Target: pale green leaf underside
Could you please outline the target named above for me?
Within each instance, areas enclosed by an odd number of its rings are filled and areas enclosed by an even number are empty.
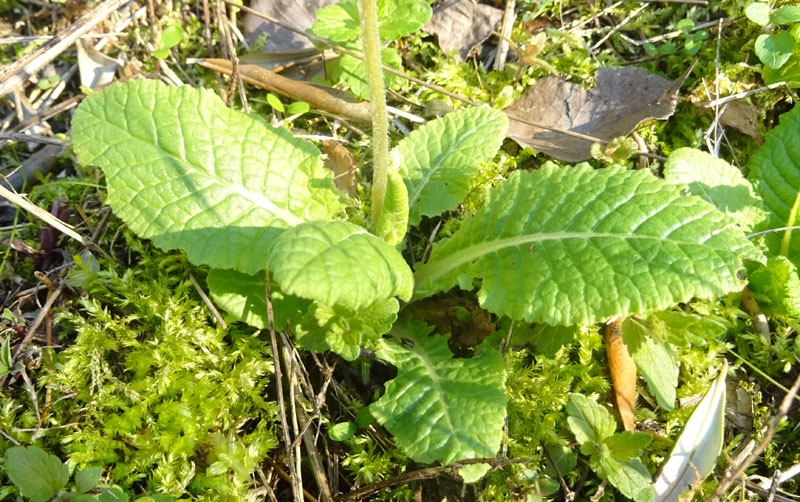
[[[765,229],[797,225],[799,220],[792,216],[792,209],[795,208],[795,217],[798,209],[798,192],[800,192],[800,106],[794,108],[780,116],[780,124],[766,134],[765,142],[751,158],[749,162],[749,178],[763,201],[768,213],[768,218],[758,229]],[[797,266],[800,256],[800,236],[792,235],[788,249],[788,256]],[[784,232],[766,234],[765,239],[774,255],[779,252]],[[798,234],[796,229],[793,234]]]
[[[401,141],[392,152],[393,163],[405,180],[409,195],[410,221],[411,226],[418,224],[422,216],[435,216],[458,207],[468,193],[471,181],[479,171],[481,164],[492,159],[503,141],[508,125],[507,116],[498,110],[476,107],[449,113],[418,128]]]
[[[165,249],[183,248],[193,262],[254,273],[265,268],[264,250],[283,229],[305,221],[330,218],[341,208],[330,172],[322,167],[319,151],[310,143],[293,138],[286,130],[273,128],[260,119],[229,109],[213,92],[185,87],[170,87],[153,80],[133,80],[110,87],[87,98],[75,112],[72,138],[79,163],[101,167],[106,174],[109,205],[138,234]]]
[[[446,336],[436,335],[428,336],[433,329],[409,317],[403,317],[391,331],[398,337],[412,340],[415,346],[409,347],[394,340],[382,340],[376,355],[399,368],[397,377],[386,384],[386,393],[369,407],[372,415],[392,433],[398,446],[415,461],[428,463],[439,460],[446,464],[465,459],[495,456],[500,445],[505,414],[506,401],[502,358],[497,350],[489,349],[480,357],[471,359],[455,359],[449,349]],[[486,466],[471,466],[460,473],[467,482],[478,480],[486,470]]]
[[[237,271],[217,269],[211,269],[206,279],[211,296],[217,306],[221,307],[237,320],[259,329],[265,329],[269,328],[266,301],[265,273],[262,271],[255,274],[245,274]],[[271,286],[274,328],[279,331],[285,329],[290,319],[299,320],[308,308],[310,302],[281,292],[274,282]]]
[[[715,465],[722,448],[724,437],[724,422],[726,393],[725,382],[728,364],[723,361],[720,373],[689,419],[683,431],[676,442],[673,450],[663,467],[661,473],[654,483],[656,502],[676,502],[684,491],[709,474]]]
[[[687,185],[691,194],[710,202],[722,212],[730,216],[737,223],[748,231],[765,217],[761,200],[755,196],[752,185],[745,179],[740,170],[724,161],[709,154],[693,148],[681,148],[671,153],[664,166],[664,176],[667,181]]]
[[[376,231],[377,235],[387,241],[391,245],[396,246],[401,243],[406,233],[408,225],[409,211],[407,190],[402,178],[396,171],[390,170],[387,177],[387,188],[383,207]]]
[[[285,231],[275,242],[269,254],[269,267],[274,278],[285,292],[329,306],[337,305],[353,310],[358,310],[375,302],[395,296],[408,301],[413,289],[413,275],[401,254],[385,241],[369,233],[362,227],[347,222],[313,222],[302,224]]]
[[[479,300],[486,310],[513,318],[559,325],[590,324],[612,317],[664,309],[694,297],[705,298],[726,294],[745,286],[737,274],[742,268],[741,257],[763,259],[762,255],[727,218],[708,203],[696,197],[681,196],[679,188],[642,171],[626,171],[616,166],[596,171],[584,164],[570,169],[548,165],[535,172],[517,172],[490,192],[486,205],[476,214],[465,219],[453,236],[434,245],[430,260],[416,270],[417,298],[457,286],[471,290],[476,279],[480,279]]]

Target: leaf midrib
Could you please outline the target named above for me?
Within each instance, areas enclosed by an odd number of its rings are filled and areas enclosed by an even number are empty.
[[[702,246],[704,242],[678,240],[655,236],[631,234],[572,232],[555,232],[553,233],[545,233],[529,234],[506,238],[484,241],[461,249],[436,262],[429,262],[419,267],[415,274],[415,285],[419,288],[424,286],[426,279],[440,277],[448,272],[474,260],[503,249],[540,242],[571,239],[614,238],[628,241],[637,239],[646,240],[651,240],[673,244],[683,245]]]
[[[91,110],[92,115],[103,124],[112,126],[123,132],[135,141],[143,144],[154,149],[165,157],[171,158],[182,165],[191,167],[195,173],[189,172],[175,179],[190,177],[194,174],[205,174],[217,183],[227,189],[229,193],[233,193],[241,196],[257,206],[264,209],[277,218],[282,219],[292,226],[303,222],[304,220],[290,212],[277,206],[269,199],[261,194],[247,190],[244,185],[238,185],[227,182],[215,175],[194,165],[186,159],[171,153],[145,138],[134,134],[130,129],[108,120],[103,119]],[[159,132],[156,128],[155,141],[159,139]],[[169,180],[154,185],[157,186],[173,180]],[[110,145],[111,148],[119,147],[119,144]],[[119,177],[121,169],[116,172]]]

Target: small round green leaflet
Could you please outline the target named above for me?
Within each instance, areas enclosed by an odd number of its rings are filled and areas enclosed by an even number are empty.
[[[770,12],[769,5],[765,2],[751,2],[745,9],[745,16],[751,21],[761,26],[766,26],[770,21]]]
[[[331,439],[335,441],[343,441],[348,439],[353,436],[357,430],[356,424],[348,421],[335,424],[330,428],[328,432]]]
[[[287,113],[290,115],[298,115],[306,113],[311,109],[308,103],[302,101],[298,101],[290,104],[287,109]]]
[[[153,52],[154,57],[161,59],[165,59],[169,54],[169,49],[177,45],[183,37],[183,29],[178,25],[171,25],[164,29],[160,38],[160,44],[161,48]]]
[[[285,113],[285,109],[282,103],[278,97],[271,93],[267,93],[267,100],[270,106],[275,110],[281,113]]]
[[[791,35],[785,31],[780,31],[773,34],[762,34],[756,40],[754,49],[760,60],[767,66],[772,69],[778,69],[791,57],[794,46],[794,41]]]

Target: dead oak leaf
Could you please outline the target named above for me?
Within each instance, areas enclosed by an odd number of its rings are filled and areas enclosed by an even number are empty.
[[[506,109],[510,116],[516,116],[541,125],[567,130],[607,141],[629,134],[643,121],[651,119],[664,120],[673,114],[679,89],[691,68],[674,82],[652,74],[641,68],[624,68],[620,69],[602,68],[595,73],[596,87],[587,91],[579,85],[555,76],[544,77],[531,86],[516,102]],[[573,162],[583,161],[591,158],[591,141],[511,120],[509,136],[523,147],[530,147],[564,161]]]

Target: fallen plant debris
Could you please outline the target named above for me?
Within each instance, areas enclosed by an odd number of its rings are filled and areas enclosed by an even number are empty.
[[[199,501],[255,500],[670,501],[741,496],[736,490],[784,501],[798,488],[800,429],[794,407],[800,356],[800,250],[796,234],[800,163],[796,82],[799,11],[787,2],[656,3],[375,0],[243,2],[108,0],[89,5],[21,0],[0,6],[0,87],[0,229],[0,500]],[[494,44],[516,48],[510,59],[492,54]]]
[[[644,120],[668,118],[673,114],[679,89],[688,75],[688,71],[674,82],[651,74],[640,68],[628,68],[618,69],[600,68],[595,75],[596,88],[585,92],[580,85],[555,76],[546,76],[527,89],[520,98],[506,110],[531,121],[596,137],[605,141],[628,134]],[[510,137],[523,146],[533,147],[558,159],[573,162],[585,161],[591,158],[591,142],[514,121],[511,126]]]

